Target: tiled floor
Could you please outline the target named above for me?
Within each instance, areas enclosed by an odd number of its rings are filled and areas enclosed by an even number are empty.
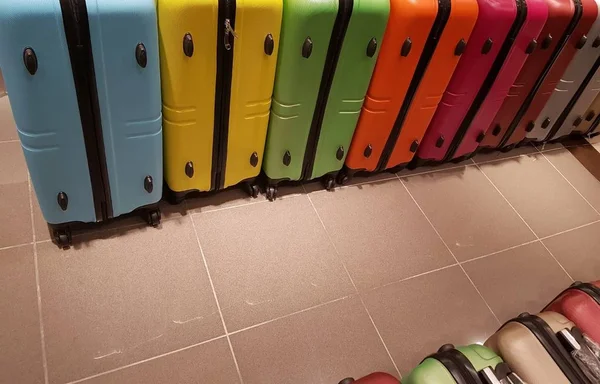
[[[600,184],[564,146],[524,147],[511,152],[477,156],[473,161],[354,180],[352,185],[330,192],[322,191],[316,183],[282,189],[282,198],[271,204],[262,197],[253,200],[237,189],[187,202],[179,207],[164,206],[164,221],[159,229],[150,228],[135,219],[120,220],[98,230],[76,235],[72,249],[64,251],[52,244],[29,181],[6,97],[0,100],[0,215],[4,218],[0,235],[0,383],[7,383],[258,383],[336,383],[343,378],[382,369],[400,377],[441,344],[482,342],[507,319],[524,311],[536,311],[573,280],[600,279]]]

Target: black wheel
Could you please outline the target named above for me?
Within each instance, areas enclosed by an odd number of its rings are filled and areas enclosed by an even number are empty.
[[[355,382],[356,381],[352,378],[346,378],[344,379],[337,384],[350,384]]]
[[[445,352],[454,349],[454,345],[452,344],[445,344],[439,348],[438,352]]]
[[[167,194],[166,199],[171,205],[177,205],[181,204],[184,200],[185,199],[184,196],[178,196],[178,195],[174,193],[169,193],[171,194]]]
[[[515,144],[511,144],[511,145],[501,148],[500,151],[504,153],[508,152],[514,149],[516,145]]]
[[[266,189],[266,196],[268,200],[272,202],[273,201],[276,199],[277,195],[277,187],[272,186],[268,186]]]
[[[347,173],[342,171],[343,172],[340,172],[336,178],[336,180],[337,184],[342,185],[346,184],[348,182],[350,178]]]
[[[54,230],[53,235],[55,242],[58,246],[60,248],[64,249],[68,249],[72,244],[72,237],[71,230],[67,228],[67,229]]]
[[[251,197],[256,198],[258,197],[260,193],[260,189],[258,185],[256,184],[246,184],[246,191]]]
[[[327,175],[323,180],[323,184],[326,190],[328,191],[332,191],[335,187],[335,180],[333,176]]]
[[[147,221],[148,224],[153,227],[158,227],[161,221],[161,213],[159,209],[155,209],[148,212]]]

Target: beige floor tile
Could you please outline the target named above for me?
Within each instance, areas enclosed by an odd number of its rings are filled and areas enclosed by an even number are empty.
[[[392,180],[340,189],[330,193],[312,194],[311,198],[354,282],[361,291],[455,263],[454,259],[408,194],[400,181]]]
[[[478,153],[473,159],[474,162],[480,164],[486,162],[494,161],[528,154],[537,153],[538,151],[535,146],[528,144],[507,152],[505,152],[498,150],[486,153],[482,152]]]
[[[35,241],[42,241],[51,239],[51,235],[47,223],[44,218],[35,193],[32,193],[32,202],[33,216],[35,236]]]
[[[354,297],[332,303],[232,335],[231,340],[245,384],[282,383],[280,384],[336,383],[347,377],[360,377],[375,371],[386,371],[396,375],[394,367],[358,297]]]
[[[84,384],[163,384],[171,383],[184,384],[195,384],[199,383],[214,384],[233,384],[240,382],[226,337],[217,340],[158,358],[85,381]]]
[[[432,174],[419,175],[403,179],[407,187],[459,261],[463,261],[511,247],[536,238],[482,173],[475,166],[466,168],[443,171]]]
[[[436,172],[451,169],[455,169],[461,168],[465,166],[471,166],[475,163],[469,158],[468,160],[464,160],[458,163],[450,162],[445,163],[436,165],[428,166],[423,166],[412,169],[405,168],[396,174],[400,177],[405,177],[419,174]]]
[[[190,219],[185,223],[166,221],[160,230],[146,227],[127,232],[107,231],[89,238],[67,251],[60,250],[50,242],[38,244],[38,252],[43,315],[50,382],[66,382],[86,377],[217,337],[224,333],[222,324]]]
[[[523,312],[537,313],[554,298],[556,294],[568,286],[572,282],[559,265],[546,250],[540,242],[536,242],[463,264],[465,270],[501,322],[507,321]]]
[[[29,196],[29,187],[27,182],[23,182],[12,184],[0,184],[0,215],[3,224],[0,231],[0,248],[15,245],[30,243],[33,241]]]
[[[540,238],[566,230],[600,219],[600,217],[540,153],[499,162],[484,164],[481,168]]]
[[[256,204],[214,212],[195,214],[193,217],[227,326],[230,332],[351,294],[354,290],[352,285],[309,201],[305,196],[268,203]]]
[[[442,344],[451,343],[458,345],[482,342],[500,326],[459,266],[455,266],[374,290],[364,296],[365,303],[389,350],[401,373],[405,375],[426,356],[436,351]]]
[[[8,97],[0,97],[0,141],[17,140],[18,138],[17,130],[15,122],[11,111],[10,102]]]
[[[42,352],[36,285],[33,246],[28,245],[0,251],[0,265],[2,288],[0,292],[0,352],[0,384],[30,383],[40,384],[44,383]]]
[[[543,240],[544,243],[573,279],[586,282],[591,281],[600,280],[600,223],[596,223]]]
[[[27,168],[21,146],[19,142],[9,142],[1,143],[0,141],[0,185],[16,183],[27,182]]]

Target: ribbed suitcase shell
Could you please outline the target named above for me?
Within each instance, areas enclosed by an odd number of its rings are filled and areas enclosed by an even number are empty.
[[[235,36],[233,47],[233,67],[231,75],[231,92],[228,111],[215,111],[218,45],[225,44],[217,37],[219,29],[226,28],[218,23],[219,0],[158,0],[159,27],[161,50],[161,67],[165,136],[165,180],[171,190],[182,193],[189,191],[206,191],[229,187],[258,176],[261,167],[270,109],[272,92],[277,60],[282,12],[282,0],[237,0],[235,6]],[[184,38],[189,33],[194,44],[191,58],[186,55],[183,48]],[[230,117],[222,123],[228,127],[215,127],[215,116],[227,112]],[[273,40],[273,52],[269,55],[265,50],[265,40],[269,34]],[[220,173],[222,185],[214,185],[213,176]],[[185,171],[190,161],[193,166],[192,178]],[[215,156],[216,150],[224,159],[224,164],[219,164]],[[221,142],[213,141],[217,134],[221,135]],[[254,164],[250,161],[254,153],[258,161]],[[213,146],[223,146],[218,151]]]
[[[594,110],[590,109],[593,105],[595,99],[600,92],[600,67],[594,74],[591,80],[565,119],[563,124],[554,137],[558,138],[566,136],[570,134],[586,133],[596,117],[599,109]]]
[[[519,73],[526,61],[528,56],[540,45],[537,39],[548,17],[548,7],[545,0],[526,0],[526,19],[516,37],[508,55],[488,94],[472,121],[468,130],[453,156],[454,159],[470,155],[476,151],[479,145],[480,138],[490,133],[488,128],[494,117],[501,107]],[[528,49],[534,49],[528,54]]]
[[[0,2],[0,63],[11,99],[12,108],[31,177],[44,217],[51,225],[72,222],[95,222],[102,219],[95,214],[92,186],[78,103],[60,3],[56,0],[32,0],[25,2],[13,0]],[[136,0],[125,2],[114,0],[86,0],[100,116],[112,206],[112,217],[127,213],[139,207],[155,203],[160,199],[162,180],[162,140],[158,49],[155,3],[151,0]],[[31,76],[23,64],[23,52],[26,47],[33,48],[38,59],[38,70]],[[135,50],[140,41],[147,50],[147,65],[142,69],[136,61]],[[57,196],[61,191],[68,195],[68,208],[63,211],[57,202]],[[151,175],[155,186],[150,194],[144,188],[144,178]]]
[[[577,127],[576,131],[580,133],[585,134],[591,133],[597,127],[594,125],[597,119],[600,114],[600,72],[599,76],[596,87],[597,87],[597,92],[596,96],[593,101],[589,105],[583,114],[584,118],[581,124]]]
[[[428,160],[439,161],[443,160],[460,125],[483,83],[516,17],[516,5],[514,0],[479,0],[479,13],[477,21],[464,52],[440,103],[429,125],[416,155],[419,160]]]
[[[390,5],[388,0],[353,0],[351,15],[326,101],[321,124],[311,133],[318,95],[322,81],[328,49],[338,10],[338,0],[289,0],[284,3],[281,47],[273,97],[273,103],[263,168],[270,185],[286,180],[314,179],[340,170],[345,160],[359,116],[376,61],[388,18]],[[312,51],[308,58],[302,57],[302,48],[309,36],[312,42]],[[377,49],[371,58],[366,54],[368,46],[373,38],[377,43]],[[314,148],[314,156],[307,155],[307,147]],[[290,160],[287,166],[284,159],[288,153]]]
[[[517,115],[518,124],[513,124],[514,128],[513,132],[503,146],[509,146],[518,144],[525,138],[527,133],[535,127],[535,120],[544,107],[576,53],[579,45],[582,38],[588,34],[598,15],[598,8],[594,0],[581,0],[583,11],[581,18],[556,60],[553,64],[540,86],[533,99],[520,119]]]
[[[422,54],[438,12],[438,0],[419,1],[411,0],[390,0],[390,16],[377,62],[346,160],[346,165],[349,169],[358,170],[375,171],[387,141],[391,133],[420,60]]]
[[[600,343],[600,281],[588,284],[595,287],[587,287],[579,282],[575,283],[552,302],[548,306],[545,310],[560,313],[570,320],[587,335],[593,339],[596,343]]]
[[[596,19],[586,36],[586,40],[576,53],[549,98],[543,109],[535,120],[533,130],[527,133],[526,138],[538,141],[543,141],[551,138],[552,131],[563,111],[567,106],[600,55],[600,48],[593,42],[600,34],[600,14],[598,10],[600,3],[596,0]]]

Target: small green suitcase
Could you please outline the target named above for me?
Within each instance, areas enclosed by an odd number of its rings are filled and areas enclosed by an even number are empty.
[[[448,344],[441,347],[438,352],[425,358],[407,377],[402,380],[402,384],[427,384],[431,383],[442,384],[468,383],[473,384],[490,384],[503,382],[522,383],[516,374],[512,373],[506,363],[490,349],[477,344],[462,347],[458,347]]]
[[[269,200],[275,199],[277,194],[277,184],[282,181],[310,180],[322,177],[327,188],[333,188],[336,175],[342,167],[354,132],[377,57],[378,51],[389,15],[389,0],[285,0],[276,76],[263,167],[267,180],[266,193]]]

